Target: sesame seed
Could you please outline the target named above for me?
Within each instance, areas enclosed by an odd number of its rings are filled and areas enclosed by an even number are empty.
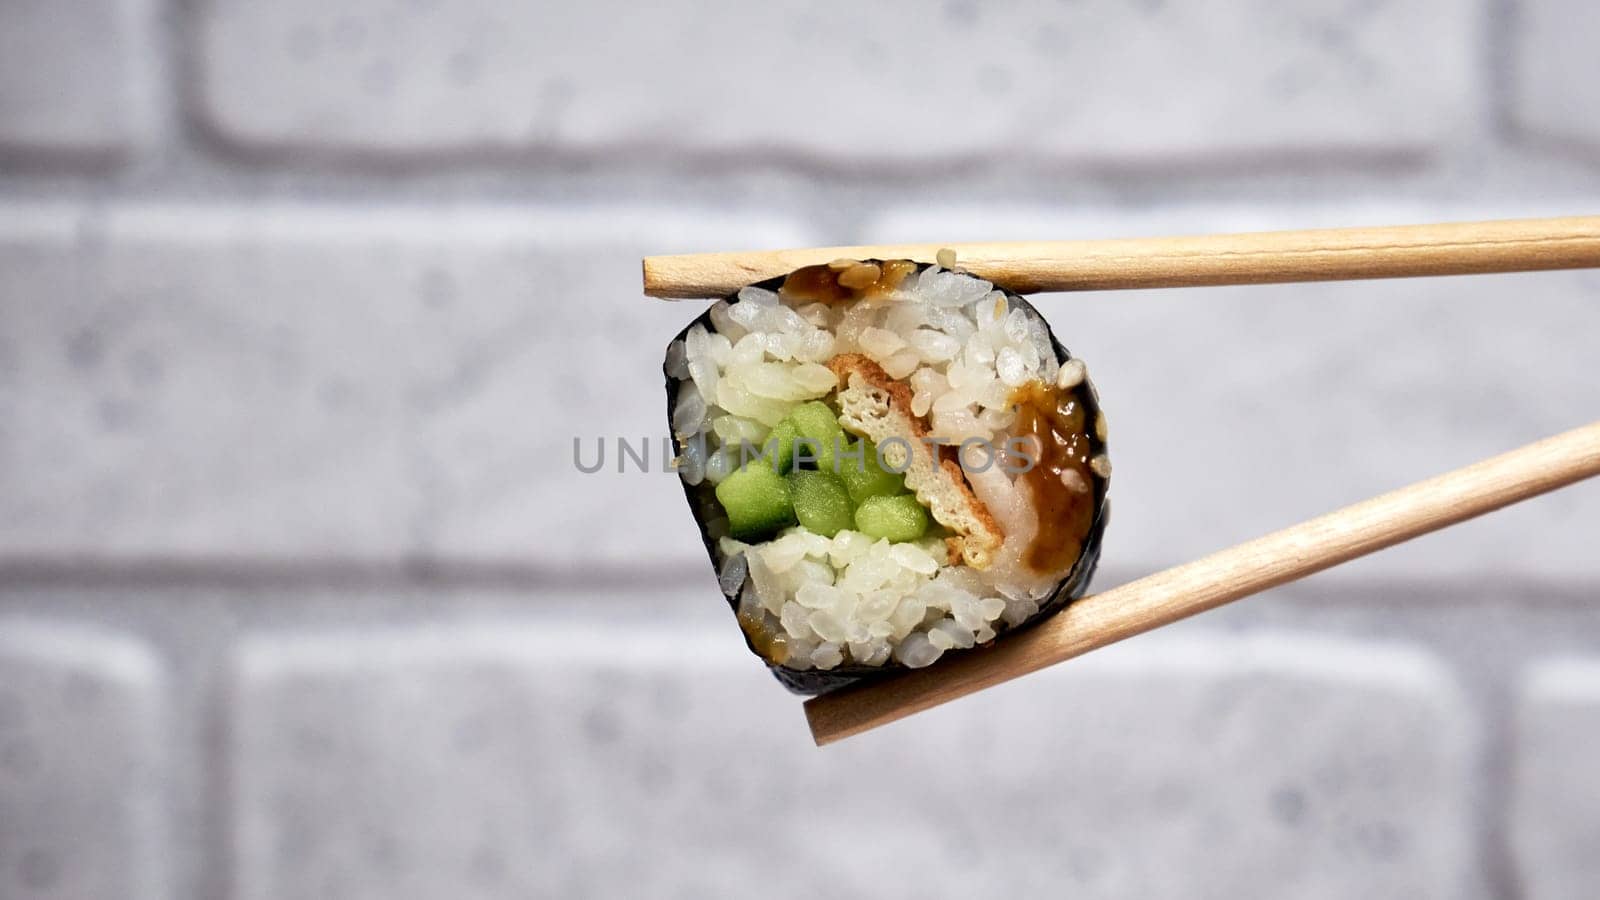
[[[877,282],[881,274],[881,270],[878,265],[861,263],[855,265],[841,273],[838,277],[838,282],[841,286],[857,290],[866,289]]]
[[[946,269],[954,269],[957,259],[957,255],[954,249],[950,248],[942,248],[937,251],[936,257],[936,261],[939,266]]]
[[[1086,376],[1086,365],[1079,359],[1072,359],[1061,365],[1057,378],[1057,387],[1061,390],[1069,390],[1075,388],[1083,382]]]
[[[1090,462],[1090,468],[1095,474],[1104,479],[1110,477],[1111,473],[1111,464],[1107,454],[1101,453],[1093,457]]]
[[[1080,472],[1075,469],[1065,469],[1061,474],[1061,480],[1068,489],[1078,494],[1089,493],[1090,485]]]

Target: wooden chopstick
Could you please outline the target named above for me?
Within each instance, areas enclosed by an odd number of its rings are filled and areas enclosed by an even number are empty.
[[[816,744],[824,745],[1078,656],[1084,653],[1484,513],[1600,474],[1600,426],[1597,422],[1363,502],[1076,602],[1051,619],[984,649],[956,653],[925,669],[816,697],[804,705]]]
[[[645,257],[643,264],[644,293],[660,298],[715,298],[730,295],[741,287],[811,265],[843,258],[911,259],[931,263],[941,248],[956,250],[958,267],[1018,293],[1336,280],[1600,267],[1600,215],[1557,218],[1176,237],[1097,240],[883,245]]]

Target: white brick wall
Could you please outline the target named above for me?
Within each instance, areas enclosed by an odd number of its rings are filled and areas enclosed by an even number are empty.
[[[51,165],[76,157],[91,159],[126,155],[154,130],[152,57],[150,48],[153,7],[149,0],[85,0],[66,4],[45,0],[5,0],[0,5],[0,164],[9,154],[36,159]]]
[[[644,4],[609,2],[560,5],[476,3],[426,6],[378,0],[331,5],[300,0],[268,4],[218,1],[206,4],[202,21],[203,115],[216,131],[240,145],[380,153],[485,152],[525,149],[794,154],[847,160],[1033,156],[1107,160],[1295,152],[1404,153],[1430,149],[1465,127],[1475,89],[1474,52],[1480,17],[1473,3],[1395,0],[1354,9],[1340,2],[1161,5],[952,2],[935,8],[915,3]]]
[[[1600,737],[1600,662],[1590,658],[1545,662],[1528,673],[1519,697],[1514,804],[1512,823],[1520,878],[1530,900],[1591,897],[1600,881],[1600,861],[1595,858],[1595,847],[1600,846],[1600,787],[1595,784],[1594,748]]]
[[[233,791],[242,801],[234,834],[241,896],[248,898],[500,896],[741,896],[807,897],[848,885],[894,885],[893,893],[923,896],[1027,895],[1054,889],[1092,897],[1224,897],[1272,884],[1275,895],[1457,897],[1469,884],[1466,765],[1471,731],[1453,686],[1433,662],[1414,653],[1304,640],[1288,635],[1147,642],[968,701],[820,753],[808,744],[798,706],[734,643],[691,632],[495,629],[272,637],[247,646],[236,676]]]
[[[391,562],[418,555],[562,566],[704,559],[693,528],[677,528],[641,545],[640,535],[689,521],[680,486],[660,469],[660,442],[667,430],[660,366],[666,343],[702,306],[643,301],[638,293],[638,258],[650,249],[806,243],[803,231],[767,217],[722,218],[624,209],[394,210],[357,214],[302,207],[234,208],[183,205],[110,210],[12,209],[0,231],[0,257],[16,276],[1,301],[16,408],[0,438],[0,527],[0,553],[21,556],[348,558]],[[653,472],[615,472],[615,437],[651,439]],[[573,437],[583,437],[588,461],[600,436],[612,447],[607,470],[586,476],[573,463]]]
[[[72,630],[0,617],[0,897],[88,900],[155,900],[165,895],[167,799],[164,793],[164,696],[158,663],[139,645],[121,638]]]
[[[1600,95],[1593,87],[1600,79],[1600,55],[1593,52],[1600,39],[1600,9],[1588,3],[1568,3],[1557,0],[1527,0],[1517,5],[1517,29],[1514,47],[1513,116],[1520,128],[1535,139],[1562,145],[1591,159],[1600,158]]]
[[[1130,235],[1600,212],[1593,5],[1582,0],[1327,0],[1214,4],[1079,2],[534,4],[279,0],[0,0],[0,899],[371,897],[982,895],[1563,898],[1595,893],[1594,660],[1600,641],[1600,484],[1574,487],[824,751],[809,746],[798,707],[743,650],[669,475],[596,474],[575,471],[570,438],[662,436],[662,345],[704,306],[643,300],[636,265],[647,252],[884,240]],[[1039,305],[1097,376],[1110,416],[1117,486],[1101,584],[1147,572],[1597,417],[1600,283],[1591,271],[1451,279],[1041,297]],[[692,651],[682,667],[662,660],[671,640]]]
[[[805,230],[769,218],[610,210],[460,208],[444,214],[408,207],[356,214],[289,205],[252,209],[176,206],[14,208],[0,239],[16,288],[0,302],[13,326],[9,352],[18,405],[0,445],[15,464],[0,471],[0,551],[17,557],[297,558],[330,555],[381,562],[417,557],[548,567],[701,567],[704,559],[676,484],[660,472],[665,413],[659,385],[663,346],[704,304],[651,302],[638,296],[636,259],[650,249],[806,242]],[[1157,569],[1583,423],[1593,416],[1592,336],[1600,331],[1600,277],[1586,271],[1446,279],[1052,296],[1039,302],[1064,342],[1090,362],[1112,423],[1116,514],[1105,563],[1119,572]],[[1600,578],[1588,521],[1600,485],[1582,485],[1351,566],[1354,576],[1538,574]],[[1191,209],[1169,220],[932,208],[888,212],[863,230],[888,239],[926,235],[1131,233],[1239,227],[1236,210]],[[617,473],[616,437],[651,439],[653,473]],[[1419,217],[1413,210],[1317,210],[1304,217],[1395,222]],[[573,436],[592,464],[598,437],[607,443],[606,469],[586,476],[573,463]]]

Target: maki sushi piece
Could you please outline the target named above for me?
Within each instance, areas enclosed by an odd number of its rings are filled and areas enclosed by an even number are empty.
[[[892,671],[929,666],[946,653],[969,652],[1042,619],[1083,593],[1095,567],[1107,514],[1106,423],[1082,362],[1070,356],[1031,304],[956,268],[947,253],[938,266],[899,260],[839,260],[748,287],[714,305],[669,343],[664,367],[677,470],[721,585],[750,647],[790,689],[811,695]]]

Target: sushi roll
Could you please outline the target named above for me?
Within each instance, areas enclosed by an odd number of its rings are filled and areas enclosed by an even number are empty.
[[[676,467],[721,586],[750,647],[792,691],[811,695],[981,647],[1053,614],[1084,592],[1096,565],[1107,514],[1106,422],[1083,364],[1056,341],[1045,321],[1026,300],[956,268],[947,251],[936,266],[903,260],[838,260],[750,286],[716,303],[669,343],[664,367]]]

